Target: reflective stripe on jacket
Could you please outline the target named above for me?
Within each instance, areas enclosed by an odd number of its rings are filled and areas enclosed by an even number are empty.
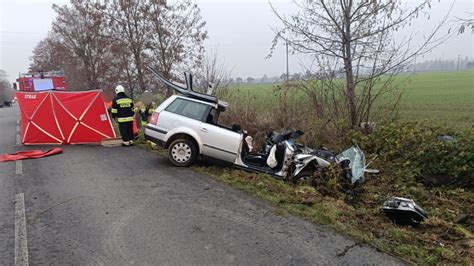
[[[120,123],[123,122],[132,122],[134,119],[133,115],[132,117],[120,117],[116,120]]]
[[[112,115],[113,118],[117,118],[118,123],[127,122],[132,122],[134,118],[134,107],[133,100],[130,98],[124,93],[118,93],[116,97],[114,99],[112,103],[112,107],[111,111]]]

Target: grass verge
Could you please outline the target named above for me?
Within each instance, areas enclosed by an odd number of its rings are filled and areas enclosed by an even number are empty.
[[[403,185],[403,180],[395,182],[392,177],[397,175],[394,171],[388,171],[377,176],[370,176],[367,181],[360,187],[351,187],[349,192],[341,193],[340,185],[337,180],[326,180],[320,184],[320,187],[291,185],[275,179],[267,175],[251,173],[204,163],[200,163],[191,169],[238,189],[245,191],[276,206],[278,215],[294,215],[317,224],[322,224],[364,243],[371,245],[379,250],[394,255],[414,264],[461,264],[468,265],[472,264],[474,251],[474,235],[472,231],[472,224],[465,224],[455,223],[459,216],[464,214],[471,215],[474,204],[474,193],[469,190],[445,187],[427,188],[419,184]],[[430,218],[418,227],[400,226],[392,223],[381,211],[382,202],[389,196],[398,192],[397,196],[412,196],[428,213]],[[141,140],[137,146],[162,156],[166,156],[166,150]],[[398,169],[399,165],[384,165],[384,169]]]

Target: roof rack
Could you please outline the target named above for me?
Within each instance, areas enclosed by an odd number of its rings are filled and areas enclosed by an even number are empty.
[[[168,87],[185,96],[191,98],[212,103],[217,104],[221,109],[225,110],[226,107],[228,107],[228,103],[223,101],[218,100],[218,98],[212,95],[205,94],[197,92],[193,90],[193,86],[192,75],[186,72],[184,73],[186,82],[186,87],[179,85],[168,80],[163,76],[155,69],[149,66],[147,68],[161,81]]]

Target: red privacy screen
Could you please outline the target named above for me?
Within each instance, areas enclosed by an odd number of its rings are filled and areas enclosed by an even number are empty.
[[[22,143],[26,145],[37,144],[74,144],[99,143],[104,139],[117,137],[113,128],[104,103],[102,99],[102,91],[98,90],[97,91],[71,92],[56,91],[34,92],[16,92],[20,108],[22,120],[21,124],[22,128]]]

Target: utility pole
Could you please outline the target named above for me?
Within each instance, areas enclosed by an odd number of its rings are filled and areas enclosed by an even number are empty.
[[[413,69],[413,73],[416,73],[416,56],[415,54],[414,60]]]
[[[456,70],[459,70],[460,68],[460,55],[458,55],[457,66]]]
[[[288,41],[286,41],[286,80],[288,84],[289,81],[289,54]]]

